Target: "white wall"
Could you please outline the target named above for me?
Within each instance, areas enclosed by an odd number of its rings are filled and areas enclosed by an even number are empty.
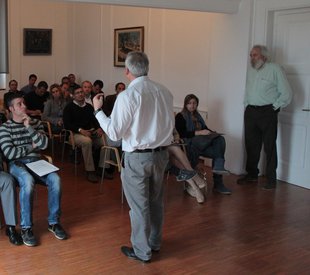
[[[245,157],[243,145],[243,110],[244,112],[243,100],[245,89],[246,73],[248,61],[248,52],[249,48],[252,7],[252,1],[242,1],[239,9],[239,13],[235,15],[226,15],[214,14],[212,17],[211,59],[209,64],[210,68],[210,80],[207,100],[208,106],[209,127],[225,134],[227,145],[226,154],[227,166],[233,173],[240,174],[244,170]]]
[[[50,2],[46,0],[30,0],[26,1],[18,0],[9,0],[9,61],[10,79],[16,79],[19,83],[19,88],[28,83],[28,75],[35,72],[38,76],[38,80],[45,80],[50,84],[57,81],[58,82],[63,75],[68,73],[72,67],[70,60],[72,40],[69,30],[68,4]],[[49,28],[53,29],[52,38],[52,55],[48,56],[23,56],[23,28]]]
[[[128,83],[123,74],[123,68],[113,67],[114,28],[145,26],[145,51],[149,56],[151,62],[150,71],[150,77],[166,85],[174,95],[176,107],[182,107],[185,94],[194,92],[200,99],[200,109],[209,113],[209,125],[216,130],[226,132],[227,148],[227,167],[235,173],[241,173],[243,164],[243,145],[242,141],[243,123],[242,119],[243,107],[242,103],[244,91],[250,29],[251,1],[243,0],[238,14],[229,15],[195,12],[114,6],[91,4],[50,2],[46,0],[11,0],[9,7],[10,37],[10,77],[18,80],[21,86],[27,82],[27,78],[30,73],[37,73],[40,80],[45,80],[50,84],[56,81],[60,81],[61,76],[74,72],[80,81],[86,79],[93,81],[98,78],[104,80],[106,93],[112,93],[116,82],[121,81]],[[22,28],[53,28],[53,54],[49,56],[22,56]]]

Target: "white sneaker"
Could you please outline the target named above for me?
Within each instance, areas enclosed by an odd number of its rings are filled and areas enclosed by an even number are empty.
[[[195,197],[198,203],[203,203],[204,201],[204,196],[203,194],[193,180],[188,180],[186,181],[190,184],[189,185],[186,189],[187,193],[191,195],[193,197]]]
[[[199,188],[204,188],[206,185],[206,181],[199,176],[198,173],[192,178],[193,181],[194,179],[194,181]]]
[[[194,189],[189,185],[186,187],[186,192],[191,196],[195,198],[196,198],[196,193]]]

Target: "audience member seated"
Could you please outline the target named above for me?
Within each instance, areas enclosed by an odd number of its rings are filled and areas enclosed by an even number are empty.
[[[102,81],[100,80],[96,80],[94,83],[93,94],[92,99],[96,94],[100,93],[104,94],[103,93],[102,89],[104,85]],[[110,146],[117,147],[120,155],[122,155],[122,150],[121,146],[122,141],[120,140],[116,141],[112,141],[108,136],[106,136],[106,140],[108,145]],[[112,174],[115,172],[115,168],[114,166],[111,166],[106,170],[108,174]],[[115,95],[115,99],[110,101],[111,113],[116,99],[116,96]],[[118,94],[119,93],[126,89],[124,88],[120,87],[116,90],[118,90]],[[105,104],[105,99],[103,95],[102,99],[103,101],[103,109]],[[111,157],[112,159],[116,157],[113,154]]]
[[[169,154],[170,162],[173,166],[171,169],[177,176],[177,181],[187,181],[188,185],[185,190],[193,197],[195,197],[198,203],[204,203],[204,190],[201,191],[200,189],[205,189],[207,192],[207,187],[204,181],[192,167],[185,153],[181,149],[179,144],[176,143],[171,145],[166,148]]]
[[[23,95],[25,94],[21,91],[18,91],[18,82],[15,80],[10,80],[9,83],[9,91],[4,94],[3,100],[5,103],[7,96],[11,93],[19,93]],[[7,119],[9,119],[9,112],[7,108],[7,105],[6,107],[4,103],[5,116],[6,114]]]
[[[37,80],[37,76],[34,74],[30,74],[29,77],[29,81],[28,85],[25,86],[21,88],[21,90],[24,94],[25,95],[31,92],[33,92],[37,89],[36,88],[35,84]]]
[[[48,87],[48,84],[44,81],[40,81],[38,84],[37,88],[33,91],[25,95],[25,100],[27,108],[27,114],[33,118],[41,119],[41,116],[44,109],[44,104],[48,98],[49,96],[49,92],[47,91]]]
[[[61,83],[61,85],[65,83],[69,85],[70,87],[70,81],[68,76],[63,76],[60,83]]]
[[[23,244],[20,234],[16,231],[17,217],[16,205],[15,190],[15,183],[13,177],[9,174],[3,171],[3,165],[2,154],[0,151],[0,196],[2,205],[3,215],[5,220],[6,226],[6,234],[9,238],[10,242],[15,245],[19,245]]]
[[[70,92],[69,88],[69,84],[67,83],[63,83],[60,85],[61,89],[62,95],[66,102],[68,103],[72,101],[72,94]]]
[[[69,83],[69,87],[70,93],[73,93],[76,89],[80,87],[80,85],[75,82],[76,80],[76,78],[74,74],[72,73],[68,75]]]
[[[95,80],[93,84],[93,98],[96,94],[100,93],[104,93],[102,89],[103,89],[104,85],[103,81],[99,80]]]
[[[175,126],[180,136],[185,142],[187,145],[187,154],[193,168],[197,166],[200,156],[212,158],[212,166],[214,185],[214,190],[222,194],[231,194],[231,191],[223,184],[223,174],[230,174],[224,167],[224,158],[226,143],[223,136],[209,129],[206,125],[203,119],[197,110],[199,100],[194,94],[190,94],[185,97],[183,109],[180,113],[177,114],[175,118],[176,122]]]
[[[13,118],[0,126],[0,145],[4,155],[8,161],[10,174],[17,180],[20,188],[19,197],[21,220],[21,234],[24,244],[28,246],[33,246],[37,245],[37,240],[33,234],[32,227],[33,226],[32,215],[34,184],[39,182],[47,186],[48,194],[48,230],[54,234],[56,238],[62,240],[67,238],[67,235],[60,224],[59,220],[61,213],[60,203],[61,199],[61,180],[57,173],[54,172],[42,177],[33,174],[26,168],[26,164],[40,159],[40,155],[39,151],[47,148],[48,142],[48,138],[44,133],[43,126],[39,120],[35,119],[30,119],[26,112],[26,106],[23,98],[18,93],[10,95],[7,99],[6,103]]]
[[[66,102],[61,91],[61,87],[57,84],[53,84],[50,88],[50,99],[47,100],[44,106],[44,110],[42,116],[42,120],[49,121],[51,125],[52,131],[52,132],[56,134],[60,133],[63,128],[63,111],[67,103]]]
[[[83,81],[81,86],[82,88],[82,90],[85,96],[85,102],[93,106],[92,100],[93,94],[92,96],[93,87],[91,82],[86,80],[87,81]]]
[[[110,116],[112,112],[114,105],[115,102],[118,94],[125,90],[126,88],[125,84],[121,82],[120,82],[115,85],[115,91],[116,93],[112,95],[108,95],[105,99],[104,101],[103,110],[106,115],[106,116]]]
[[[98,182],[98,178],[95,172],[96,170],[96,162],[98,162],[100,156],[99,167],[102,167],[103,158],[100,155],[100,148],[104,145],[103,136],[103,132],[98,123],[94,115],[94,111],[93,107],[89,104],[85,102],[85,95],[81,88],[77,88],[73,93],[73,102],[68,103],[65,107],[63,117],[64,125],[65,129],[70,130],[73,132],[75,144],[81,147],[84,161],[85,169],[87,173],[87,180],[94,183]],[[93,148],[95,154],[93,157]]]
[[[12,93],[21,92],[19,93],[23,94],[23,92],[18,90],[18,83],[17,81],[13,79],[14,80],[10,80],[9,83],[9,91],[6,93],[5,93],[3,98],[4,102],[5,102],[7,94]]]

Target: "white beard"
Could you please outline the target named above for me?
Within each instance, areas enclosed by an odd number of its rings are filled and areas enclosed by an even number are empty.
[[[266,62],[261,59],[259,60],[255,63],[251,63],[252,67],[257,70],[259,70],[265,63]]]

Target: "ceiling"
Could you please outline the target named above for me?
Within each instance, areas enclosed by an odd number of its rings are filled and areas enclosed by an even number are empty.
[[[64,0],[67,1],[72,2],[95,3],[100,4],[119,5],[126,6],[145,7],[152,8],[175,9],[182,10],[201,11],[206,12],[229,13],[237,13],[238,11],[241,0]]]

